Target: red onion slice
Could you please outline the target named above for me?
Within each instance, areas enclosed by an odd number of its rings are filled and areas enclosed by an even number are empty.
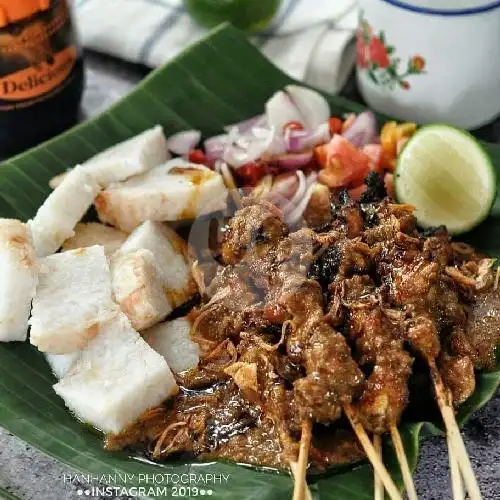
[[[377,127],[376,118],[373,113],[368,111],[367,112],[360,113],[346,131],[342,133],[343,137],[348,140],[356,147],[361,148],[366,145],[375,141],[377,134]]]
[[[232,129],[237,129],[238,133],[243,134],[250,130],[254,127],[265,127],[266,125],[267,119],[265,115],[261,114],[234,124],[224,127],[224,129],[228,134]]]
[[[305,174],[299,169],[296,173],[299,183],[299,184],[295,193],[288,204],[284,207],[283,212],[287,214],[293,211],[300,202],[306,191],[307,187]]]
[[[311,172],[306,178],[306,186],[307,188],[311,186],[313,184],[315,184],[318,178],[318,173],[316,172]]]
[[[180,156],[185,155],[192,151],[199,142],[201,138],[201,132],[197,130],[186,130],[173,135],[167,139],[167,149],[175,154]]]
[[[312,183],[306,191],[302,199],[293,211],[289,212],[285,219],[288,224],[292,226],[296,225],[301,219],[310,201],[315,187],[315,183]]]
[[[228,146],[223,154],[223,159],[234,168],[238,168],[250,162],[257,160],[272,147],[275,137],[274,128],[267,130],[259,128],[257,133],[258,137],[251,130],[251,132],[237,138],[234,144]]]
[[[271,202],[275,198],[286,199],[286,203],[293,197],[296,192],[299,185],[299,181],[297,176],[293,173],[287,173],[285,174],[281,174],[275,177],[271,190],[265,198],[270,199]]]
[[[279,156],[287,153],[286,142],[282,134],[273,133],[274,137],[266,151],[270,156]]]
[[[328,121],[330,117],[330,106],[324,97],[319,93],[311,89],[301,86],[293,85],[289,85],[285,87],[288,94],[302,117],[301,123],[309,130],[314,130],[322,124]]]
[[[300,169],[306,166],[312,161],[313,157],[313,151],[309,150],[301,153],[291,154],[284,154],[274,158],[279,167],[284,170],[288,170],[292,171]]]
[[[266,102],[266,114],[267,120],[270,126],[275,128],[280,134],[285,125],[293,121],[303,122],[303,118],[297,107],[295,105],[290,98],[289,95],[282,91],[278,91]]]
[[[285,133],[285,141],[287,145],[287,151],[291,153],[296,153],[327,143],[332,139],[328,122],[325,122],[315,129],[313,132],[309,132],[302,130],[287,129]]]
[[[205,153],[207,160],[212,161],[216,160],[221,159],[223,155],[225,150],[229,143],[229,134],[222,134],[210,138],[204,141],[204,145]]]

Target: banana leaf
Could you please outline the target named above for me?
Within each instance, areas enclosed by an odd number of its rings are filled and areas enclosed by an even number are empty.
[[[0,170],[0,216],[26,220],[33,216],[50,191],[48,184],[49,179],[108,147],[158,123],[163,126],[167,134],[190,128],[200,129],[206,136],[220,133],[223,126],[260,113],[267,99],[276,91],[293,81],[275,67],[234,28],[226,25],[217,29],[165,66],[152,73],[130,94],[104,113],[41,145],[2,164]],[[279,474],[256,468],[220,462],[206,464],[179,462],[160,465],[123,453],[110,453],[103,450],[102,437],[78,422],[68,411],[51,388],[55,380],[41,354],[28,344],[0,344],[0,425],[40,450],[64,463],[73,470],[129,487],[169,486],[167,490],[156,494],[157,499],[172,496],[172,484],[159,483],[153,474],[186,473],[229,475],[228,481],[211,486],[213,498],[274,500],[290,498],[293,487],[288,473]],[[312,491],[315,498],[342,500],[367,500],[373,497],[373,477],[370,465],[362,463],[351,468],[334,470],[313,480]],[[491,217],[467,238],[477,246],[495,257],[500,254],[500,212],[494,211]],[[462,409],[459,415],[461,423],[494,395],[500,381],[500,372],[478,374],[478,388]],[[411,467],[416,468],[421,431],[437,432],[440,422],[402,422],[401,431]],[[339,97],[327,96],[334,114],[362,111],[360,105]],[[385,444],[384,459],[395,480],[401,486],[401,476],[389,442]],[[496,168],[500,171],[500,147],[486,144]]]

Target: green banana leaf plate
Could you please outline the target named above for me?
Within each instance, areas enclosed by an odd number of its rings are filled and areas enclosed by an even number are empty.
[[[167,134],[190,128],[201,129],[205,135],[219,134],[223,126],[262,112],[265,102],[273,93],[293,81],[261,55],[237,29],[224,25],[146,78],[132,93],[101,115],[78,126],[62,135],[2,164],[0,170],[0,216],[26,220],[34,215],[50,191],[48,184],[50,178],[114,144],[158,123],[163,126]],[[275,500],[291,498],[293,486],[289,476],[245,466],[219,462],[207,464],[185,463],[152,464],[123,453],[108,453],[103,450],[101,436],[80,424],[66,409],[62,401],[52,390],[54,378],[40,353],[28,344],[0,344],[0,425],[40,450],[64,463],[75,471],[105,478],[112,477],[118,485],[150,487],[163,485],[154,480],[153,474],[209,473],[229,475],[228,482],[213,487],[212,498]],[[316,499],[360,500],[373,498],[373,477],[370,465],[362,463],[354,467],[337,469],[314,480],[311,489]],[[476,391],[461,408],[458,417],[463,422],[494,395],[500,382],[500,371],[478,374]],[[495,208],[492,216],[468,237],[469,241],[491,255],[500,257],[500,211]],[[401,431],[411,467],[415,468],[418,456],[419,441],[423,432],[439,432],[439,422],[402,422]],[[362,106],[338,97],[326,96],[335,114],[362,110]],[[395,480],[401,485],[400,473],[390,443],[386,443],[384,459]],[[496,167],[500,173],[500,147],[486,144]],[[163,495],[156,493],[158,499],[173,495],[171,487]]]

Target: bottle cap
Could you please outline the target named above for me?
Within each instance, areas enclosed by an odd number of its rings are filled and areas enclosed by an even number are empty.
[[[32,15],[40,11],[47,10],[50,6],[51,0],[0,0],[0,28],[5,26],[10,23],[16,22]]]

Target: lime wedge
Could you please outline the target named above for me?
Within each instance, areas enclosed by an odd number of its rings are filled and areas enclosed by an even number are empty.
[[[245,31],[254,32],[264,29],[271,21],[281,5],[282,0],[184,0],[184,4],[187,10],[194,20],[203,26],[210,28],[226,21]]]
[[[397,201],[415,205],[417,221],[423,227],[445,225],[451,234],[457,234],[470,230],[486,218],[492,207],[496,194],[496,176],[490,158],[477,140],[467,132],[447,125],[438,124],[423,127],[414,135],[404,148],[399,157],[395,177],[395,188]]]

